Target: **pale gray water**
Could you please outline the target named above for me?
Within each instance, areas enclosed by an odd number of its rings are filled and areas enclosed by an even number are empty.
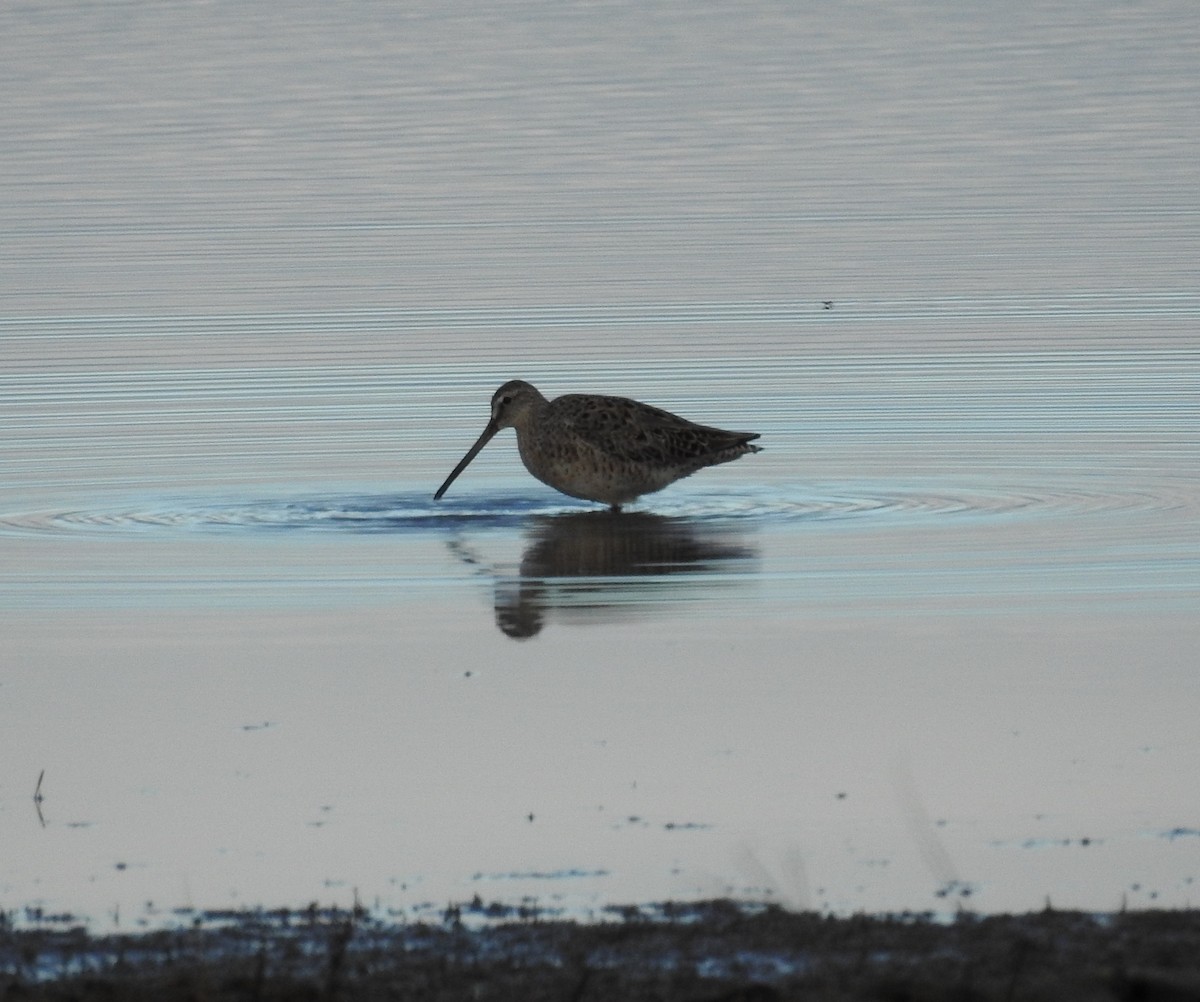
[[[365,902],[397,913],[475,896],[594,910],[607,903],[732,893],[833,910],[1079,907],[1194,905],[1200,868],[1200,675],[1200,291],[1199,23],[1187,4],[1043,4],[1024,12],[947,4],[604,6],[287,7],[132,3],[0,10],[0,430],[0,908],[74,912],[98,924],[169,920],[172,908]],[[620,392],[716,425],[760,431],[765,451],[681,482],[616,520],[533,482],[501,435],[436,504],[430,495],[482,428],[494,387],[515,376],[558,392]]]

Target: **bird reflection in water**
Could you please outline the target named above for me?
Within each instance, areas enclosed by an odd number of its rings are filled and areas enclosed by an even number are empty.
[[[526,639],[539,634],[551,612],[564,621],[593,623],[621,621],[671,603],[711,597],[734,584],[757,563],[758,550],[745,544],[727,523],[721,526],[647,513],[616,513],[601,511],[544,516],[533,520],[517,574],[494,573],[496,622],[501,631],[514,639]]]

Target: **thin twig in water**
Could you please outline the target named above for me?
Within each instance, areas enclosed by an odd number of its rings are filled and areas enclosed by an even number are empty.
[[[41,827],[45,828],[46,824],[42,811],[42,805],[44,798],[41,791],[45,770],[41,769],[33,798]]]

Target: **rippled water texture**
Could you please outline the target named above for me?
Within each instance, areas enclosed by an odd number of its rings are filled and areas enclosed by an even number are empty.
[[[836,911],[1196,905],[1200,583],[1200,216],[1195,205],[1200,31],[1165,7],[1049,4],[1032,12],[934,6],[827,9],[511,5],[490,15],[454,6],[420,9],[137,4],[0,11],[5,140],[0,149],[0,732],[0,908],[82,916],[97,926],[171,922],[195,908],[354,902],[398,916],[477,896],[592,912],[607,904],[730,894]],[[615,514],[546,489],[521,469],[511,431],[498,435],[437,503],[431,495],[484,427],[493,389],[513,377],[545,391],[626,394],[708,424],[759,432],[764,451],[700,473]]]

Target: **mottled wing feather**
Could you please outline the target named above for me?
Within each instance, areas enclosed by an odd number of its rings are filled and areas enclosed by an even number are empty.
[[[699,425],[666,411],[625,398],[584,395],[567,395],[551,402],[553,423],[562,424],[581,439],[619,461],[658,464],[684,464],[709,457],[745,444],[760,436],[754,433],[732,432]]]

